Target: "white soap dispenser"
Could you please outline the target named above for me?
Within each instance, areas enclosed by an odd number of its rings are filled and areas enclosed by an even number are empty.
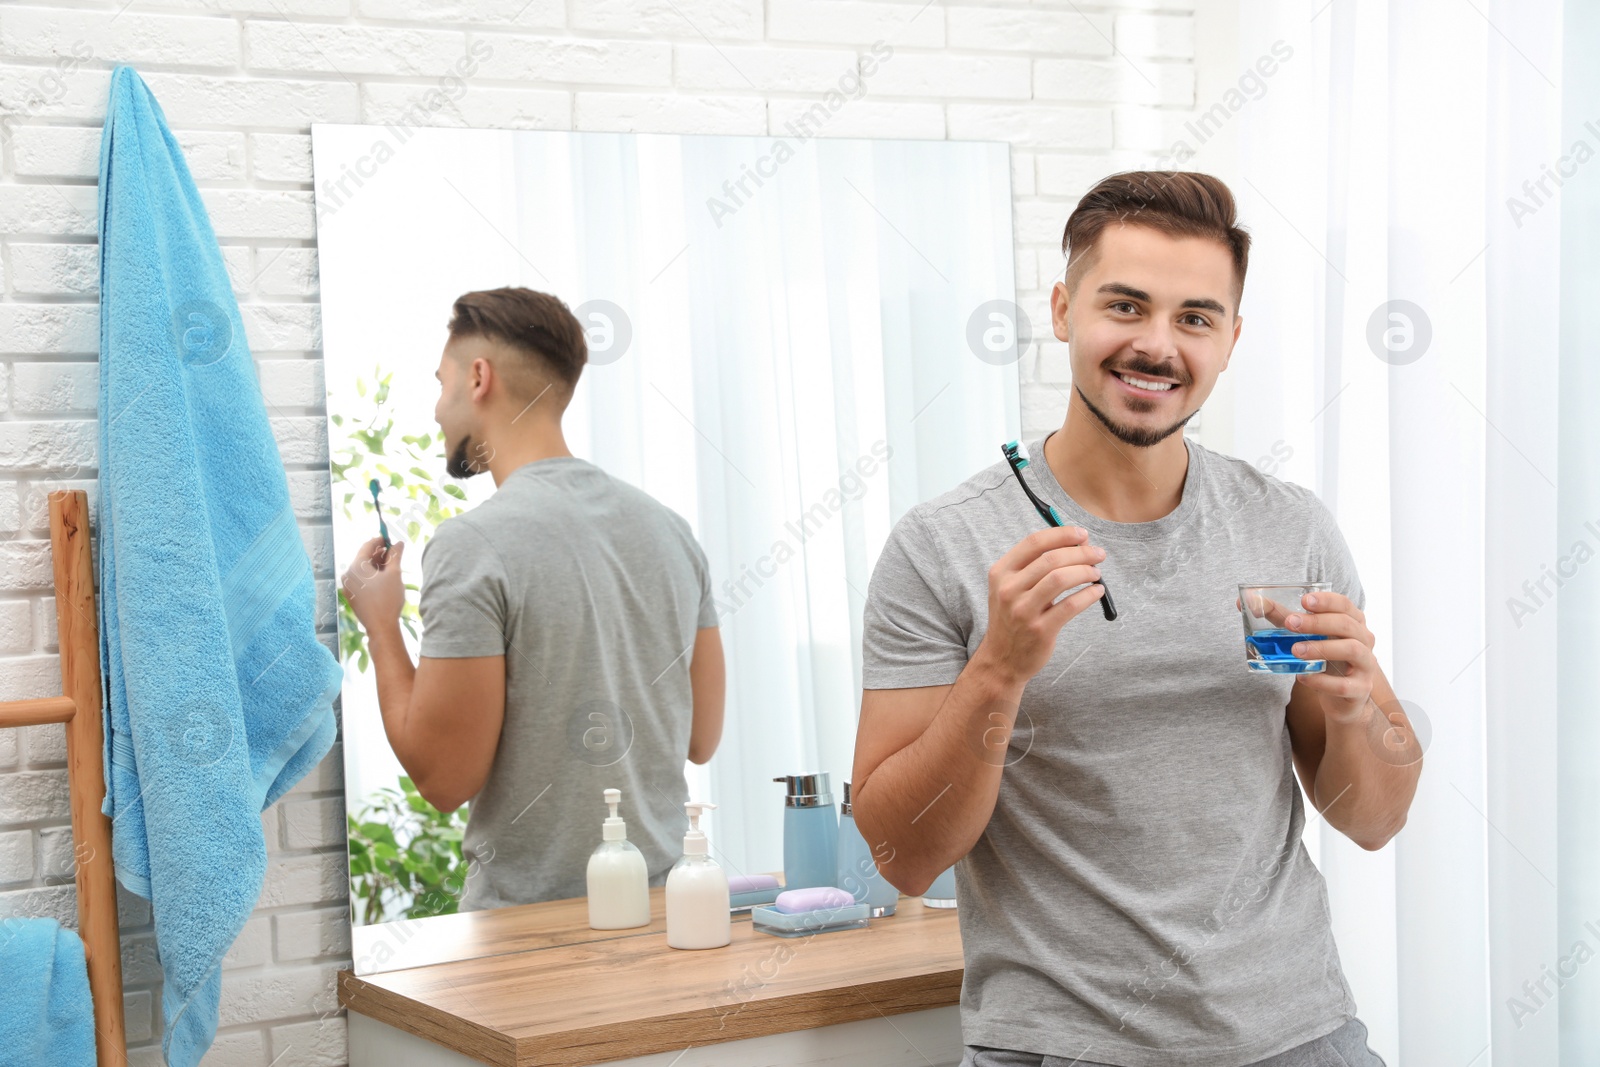
[[[716,808],[711,802],[691,802],[686,804],[690,828],[684,839],[684,854],[669,872],[665,887],[667,939],[669,947],[681,949],[701,949],[725,946],[731,942],[730,896],[727,875],[709,855],[707,837],[700,831],[698,820],[703,810]]]
[[[617,814],[622,792],[614,787],[603,791],[604,802],[609,806],[610,816],[603,821],[602,842],[592,853],[587,866],[587,895],[590,928],[599,930],[632,928],[649,925],[650,911],[647,864],[641,851],[626,839],[625,821]]]

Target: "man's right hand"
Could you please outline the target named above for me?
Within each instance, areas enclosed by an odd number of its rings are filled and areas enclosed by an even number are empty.
[[[342,578],[341,587],[357,619],[370,636],[375,628],[393,623],[397,624],[404,606],[405,591],[400,563],[405,547],[403,542],[395,542],[390,548],[385,548],[382,538],[372,538],[361,546],[355,559]]]
[[[1105,558],[1104,550],[1088,544],[1087,532],[1081,527],[1064,526],[1044,528],[1022,539],[995,562],[988,572],[989,595],[988,628],[973,658],[983,658],[1013,684],[1024,683],[1040,671],[1049,660],[1062,625],[1102,597],[1105,587],[1094,582],[1101,575],[1095,564]],[[1058,601],[1064,591],[1085,583],[1093,583]]]

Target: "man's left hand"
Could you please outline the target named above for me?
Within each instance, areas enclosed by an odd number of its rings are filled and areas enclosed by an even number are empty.
[[[1325,672],[1296,675],[1296,683],[1318,692],[1326,718],[1341,723],[1352,723],[1361,720],[1371,696],[1378,667],[1373,651],[1375,637],[1366,627],[1364,614],[1345,595],[1335,592],[1319,591],[1305,596],[1301,610],[1288,614],[1285,619],[1286,628],[1302,633],[1327,635],[1324,639],[1300,642],[1292,646],[1293,653],[1305,660],[1327,660]]]

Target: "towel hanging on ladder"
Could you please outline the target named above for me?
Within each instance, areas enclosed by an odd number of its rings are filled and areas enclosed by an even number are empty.
[[[114,69],[99,158],[100,340],[98,563],[103,665],[108,701],[106,813],[114,817],[113,852],[118,880],[151,903],[162,973],[163,1051],[170,1067],[194,1067],[214,1039],[218,1018],[222,960],[259,900],[267,865],[260,813],[323,759],[335,737],[332,703],[342,677],[337,660],[316,636],[313,578],[231,283],[200,195],[157,101],[132,67]]]

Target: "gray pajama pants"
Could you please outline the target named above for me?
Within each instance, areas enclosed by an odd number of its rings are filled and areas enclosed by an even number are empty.
[[[1324,1036],[1244,1067],[1386,1067],[1385,1061],[1367,1046],[1367,1030],[1358,1018],[1353,1018],[1339,1028]],[[980,1046],[967,1045],[960,1067],[1115,1067],[1110,1065],[1080,1059],[1074,1060],[1046,1055]]]

